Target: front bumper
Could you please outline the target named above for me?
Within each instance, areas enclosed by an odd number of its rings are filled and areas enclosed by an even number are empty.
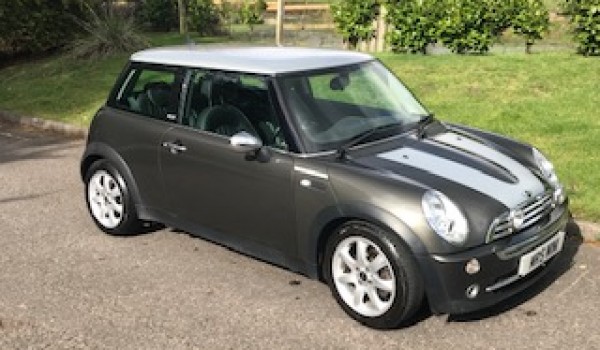
[[[475,248],[457,254],[445,255],[428,255],[416,256],[424,276],[426,291],[429,303],[434,313],[460,314],[470,312],[491,306],[525,289],[534,283],[549,270],[549,267],[565,249],[537,269],[522,277],[518,273],[519,262],[521,257],[551,239],[560,231],[564,231],[569,220],[568,206],[566,202],[549,213],[548,217],[524,232]],[[479,261],[480,269],[478,273],[468,274],[465,270],[466,263],[474,258]],[[479,291],[476,296],[467,297],[467,290],[473,291],[475,284]]]

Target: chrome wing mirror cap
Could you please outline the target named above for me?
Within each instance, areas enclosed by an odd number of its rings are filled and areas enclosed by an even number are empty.
[[[230,139],[230,144],[237,150],[241,152],[257,151],[263,147],[263,144],[261,140],[255,136],[245,131],[240,131],[232,136]]]

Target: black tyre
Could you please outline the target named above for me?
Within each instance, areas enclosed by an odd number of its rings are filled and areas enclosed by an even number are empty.
[[[85,176],[85,194],[87,206],[89,212],[97,226],[103,231],[109,234],[116,235],[125,235],[138,233],[142,226],[142,222],[138,218],[133,200],[131,197],[127,183],[115,167],[105,160],[99,160],[91,165]]]
[[[335,298],[347,314],[366,326],[379,329],[397,328],[410,320],[421,305],[424,294],[423,282],[416,263],[410,251],[398,235],[389,232],[369,223],[353,221],[340,226],[330,237],[325,250],[323,265],[323,274]]]

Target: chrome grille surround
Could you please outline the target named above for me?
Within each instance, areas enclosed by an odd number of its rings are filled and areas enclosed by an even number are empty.
[[[549,213],[556,205],[553,197],[554,191],[549,190],[533,198],[522,203],[515,208],[497,217],[491,224],[486,237],[486,243],[488,243],[524,230],[535,224]],[[514,226],[514,216],[518,216],[520,224],[517,228]]]

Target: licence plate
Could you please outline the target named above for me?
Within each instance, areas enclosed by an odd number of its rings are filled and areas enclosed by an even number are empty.
[[[525,276],[542,265],[551,258],[561,251],[564,243],[565,232],[559,232],[548,241],[536,248],[532,251],[524,255],[520,259],[518,273],[521,276]]]

